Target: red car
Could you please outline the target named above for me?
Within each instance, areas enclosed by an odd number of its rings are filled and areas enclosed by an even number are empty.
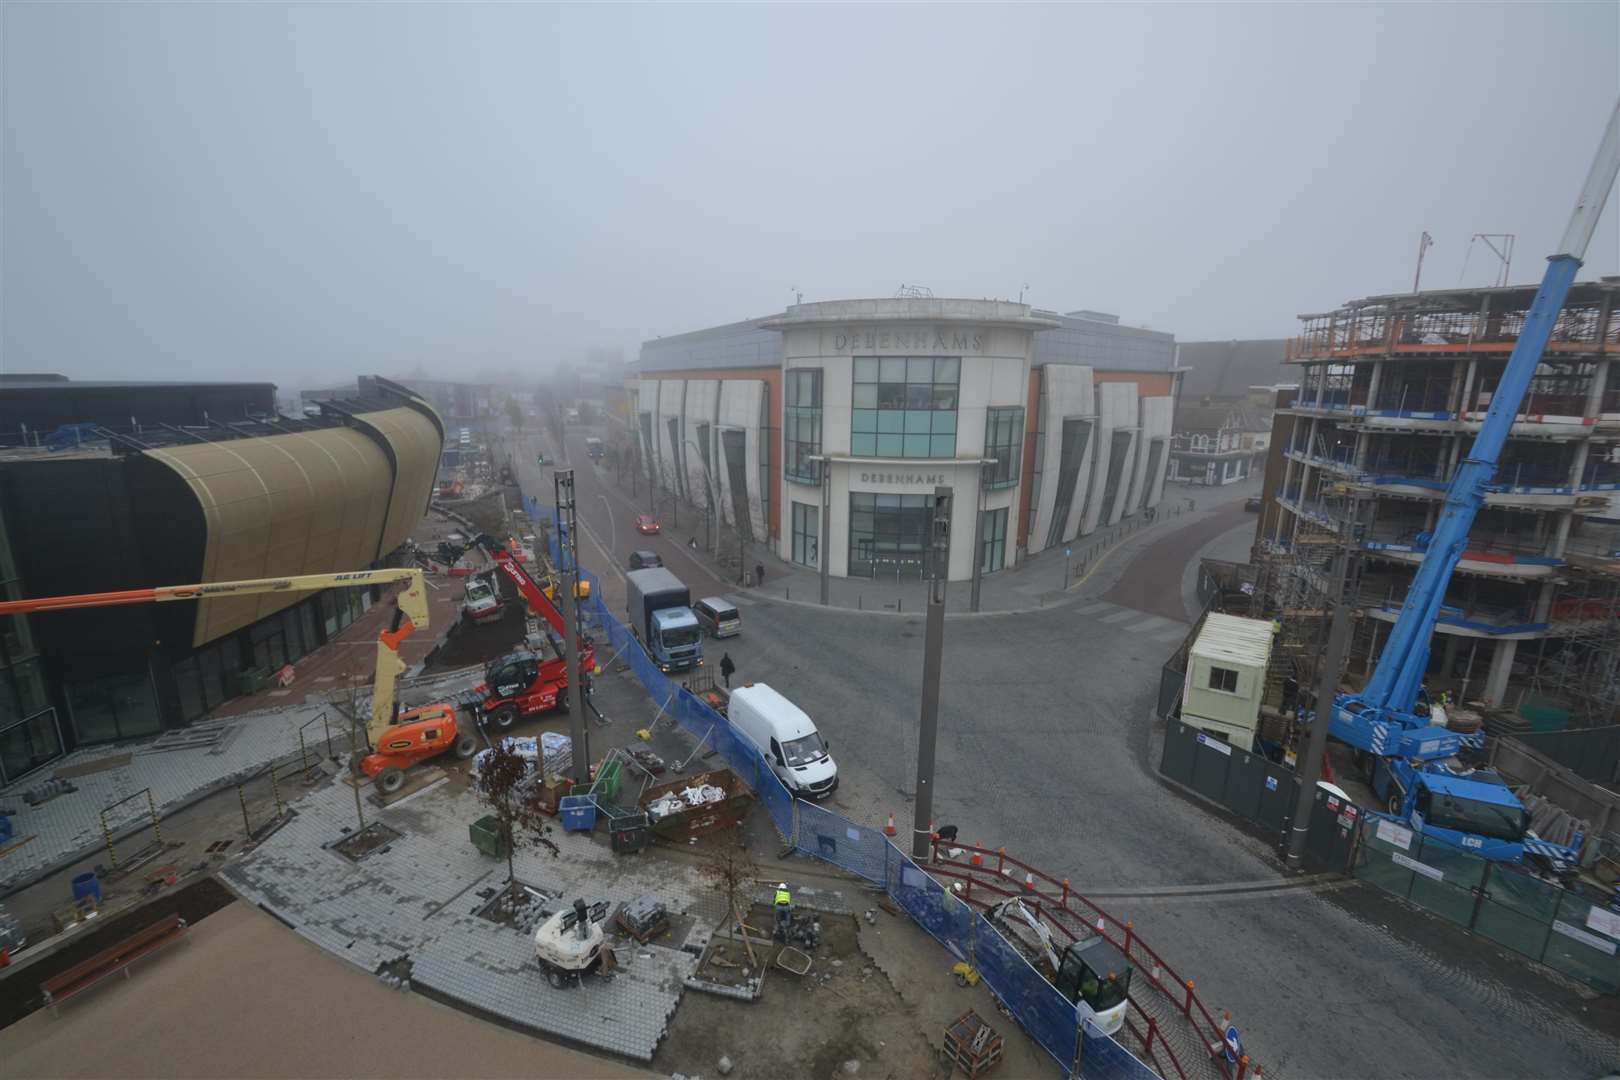
[[[641,513],[636,516],[635,527],[638,532],[647,535],[655,535],[661,532],[659,521],[653,513]]]

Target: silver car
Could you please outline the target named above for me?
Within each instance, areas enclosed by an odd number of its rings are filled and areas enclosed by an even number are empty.
[[[701,625],[712,637],[719,638],[737,636],[741,629],[740,615],[736,607],[721,597],[708,597],[693,603],[692,610]]]

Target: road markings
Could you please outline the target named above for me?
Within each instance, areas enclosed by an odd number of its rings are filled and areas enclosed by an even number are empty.
[[[1135,633],[1144,633],[1155,630],[1161,630],[1172,621],[1162,616],[1150,615],[1141,621],[1124,628],[1129,631]]]
[[[1108,602],[1099,602],[1078,610],[1077,614],[1084,616],[1115,609],[1115,605]]]
[[[1144,613],[1130,609],[1122,609],[1112,614],[1102,617],[1099,621],[1109,624],[1116,624],[1141,617]]]

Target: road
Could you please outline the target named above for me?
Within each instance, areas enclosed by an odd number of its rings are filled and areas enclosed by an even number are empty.
[[[1002,846],[1087,890],[1129,894],[1103,904],[1191,978],[1211,1007],[1229,1010],[1272,1077],[1500,1077],[1597,1075],[1620,1056],[1620,1043],[1573,1020],[1581,996],[1477,939],[1464,937],[1359,886],[1176,895],[1180,887],[1279,881],[1279,866],[1269,847],[1161,782],[1147,757],[1159,671],[1186,616],[1180,600],[1181,567],[1204,543],[1253,521],[1238,508],[1184,534],[1171,533],[1140,550],[1102,595],[1028,613],[950,616],[947,621],[936,783],[936,819],[959,827],[963,840]],[[600,571],[608,597],[621,588],[614,572],[633,547],[653,547],[698,594],[726,592],[743,610],[744,635],[726,643],[742,681],[763,680],[806,706],[830,740],[843,782],[832,807],[855,819],[880,823],[890,811],[906,826],[915,762],[923,635],[923,618],[780,603],[754,593],[729,591],[674,538],[635,538],[628,528],[635,507],[584,457],[582,432],[569,439],[580,513],[589,535],[583,563]],[[1486,1026],[1512,1032],[1511,1037],[1481,1038]]]

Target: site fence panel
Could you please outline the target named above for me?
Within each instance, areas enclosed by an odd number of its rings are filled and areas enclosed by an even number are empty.
[[[799,800],[799,828],[796,842],[797,850],[833,863],[871,882],[882,884],[886,881],[885,866],[891,845],[881,830],[854,823],[809,801]]]
[[[1080,1074],[1083,1080],[1158,1080],[1159,1074],[1110,1036],[1094,1034],[1088,1029],[1084,1034]]]
[[[976,924],[974,964],[996,996],[1029,1035],[1066,1070],[1071,1067],[1079,1034],[1078,1013],[1073,1003],[1067,1001],[1043,975],[983,917],[979,916]]]
[[[1410,902],[1607,993],[1620,992],[1620,941],[1606,933],[1616,925],[1602,908],[1593,919],[1591,902],[1506,864],[1497,864],[1428,839],[1382,814],[1366,812],[1354,862],[1354,875]]]
[[[1590,926],[1589,917],[1594,905],[1571,892],[1565,892],[1561,898],[1558,913],[1552,923],[1542,960],[1548,966],[1582,981],[1606,993],[1620,992],[1620,963],[1617,959],[1617,942]]]
[[[1491,867],[1474,926],[1475,932],[1533,959],[1539,959],[1544,953],[1552,921],[1556,916],[1562,891],[1555,886],[1508,867],[1498,865]]]

